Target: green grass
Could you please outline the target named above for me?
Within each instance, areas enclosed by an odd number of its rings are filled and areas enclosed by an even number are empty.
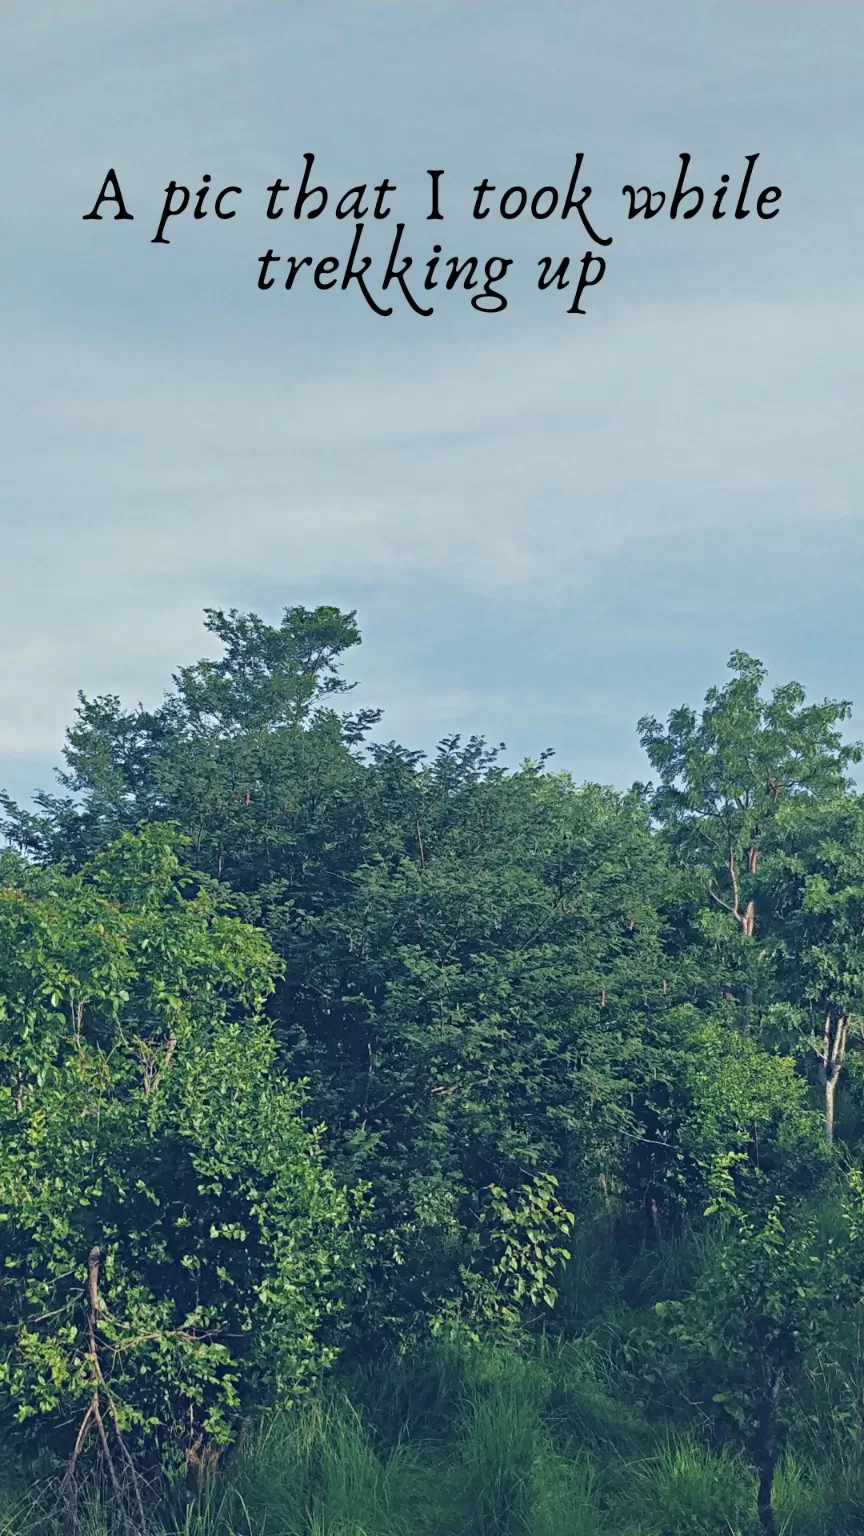
[[[10,1457],[5,1457],[6,1481],[0,1481],[0,1536],[758,1536],[755,1473],[731,1448],[709,1444],[687,1426],[642,1413],[616,1380],[616,1331],[626,1333],[622,1313],[608,1328],[580,1339],[539,1341],[530,1351],[439,1342],[344,1376],[330,1391],[293,1412],[274,1416],[249,1440],[230,1473],[214,1477],[194,1506],[180,1487],[147,1496],[144,1526],[129,1497],[125,1514],[100,1486],[84,1486],[75,1508],[56,1504],[56,1486],[34,1477],[12,1482]],[[775,1495],[778,1536],[864,1536],[864,1473],[853,1454],[786,1456],[778,1468]]]
[[[654,1455],[633,1470],[630,1497],[635,1523],[633,1530],[641,1536],[756,1536],[756,1481],[753,1470],[726,1449],[714,1452],[687,1434],[680,1436],[670,1436]]]

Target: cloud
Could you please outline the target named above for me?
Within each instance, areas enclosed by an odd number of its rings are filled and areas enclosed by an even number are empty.
[[[846,9],[704,6],[697,22],[684,4],[566,7],[462,6],[212,4],[8,7],[2,16],[5,135],[22,146],[10,164],[2,267],[6,374],[0,688],[0,783],[56,761],[77,688],[157,699],[175,666],[207,649],[199,612],[213,601],[277,614],[285,602],[333,601],[361,610],[364,698],[388,705],[386,731],[427,744],[446,729],[485,729],[520,753],[554,742],[577,772],[622,781],[635,771],[634,716],[702,691],[740,643],[819,691],[857,692],[861,389],[860,206],[850,195],[860,103],[855,46],[862,22]],[[481,173],[537,185],[567,176],[577,147],[585,149],[598,207],[616,233],[607,275],[583,317],[566,316],[566,296],[530,290],[543,230],[447,220],[448,250],[480,250],[505,237],[518,260],[505,315],[478,317],[463,294],[445,295],[433,319],[373,317],[356,296],[255,291],[254,264],[263,234],[261,209],[219,229],[189,223],[165,251],[150,245],[150,222],[168,178],[213,172],[253,189],[313,148],[332,186],[386,171],[411,192],[428,165],[447,165],[448,195],[461,197]],[[772,223],[626,225],[618,188],[630,176],[667,184],[685,147],[704,182],[757,148],[784,190],[783,215]],[[137,222],[97,227],[81,221],[111,163],[123,168]],[[419,259],[432,241],[415,196],[409,236]],[[335,237],[322,223],[290,234],[323,254]]]

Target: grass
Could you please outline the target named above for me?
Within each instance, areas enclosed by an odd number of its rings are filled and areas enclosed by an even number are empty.
[[[542,1341],[529,1353],[489,1346],[461,1348],[442,1340],[345,1377],[329,1392],[290,1414],[273,1416],[249,1442],[230,1475],[214,1479],[194,1506],[180,1488],[150,1498],[146,1530],[94,1486],[83,1490],[76,1510],[52,1508],[52,1488],[45,1483],[0,1482],[0,1536],[758,1536],[754,1472],[735,1451],[703,1441],[688,1427],[642,1413],[616,1385],[615,1354],[602,1345],[602,1330],[593,1338]],[[775,1496],[778,1536],[864,1536],[864,1472],[853,1457],[812,1461],[786,1456],[778,1469]]]

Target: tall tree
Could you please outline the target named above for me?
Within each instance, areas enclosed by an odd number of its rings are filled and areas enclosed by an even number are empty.
[[[338,716],[331,701],[350,687],[337,675],[342,654],[360,641],[353,615],[328,606],[313,610],[286,608],[280,626],[268,626],[255,615],[206,609],[206,628],[222,645],[223,656],[179,669],[173,687],[156,710],[124,709],[116,696],[80,697],[76,721],[66,735],[65,768],[58,776],[66,795],[36,794],[37,812],[26,812],[1,794],[6,839],[43,862],[82,861],[142,820],[174,820],[192,840],[190,863],[216,879],[231,879],[240,889],[255,890],[269,880],[308,868],[310,858],[326,856],[335,829],[331,821],[323,833],[315,810],[322,796],[328,799],[330,814],[357,766],[352,751],[379,715],[374,711]]]
[[[849,716],[850,704],[831,700],[808,705],[802,687],[794,682],[775,688],[767,699],[762,692],[766,669],[756,660],[736,651],[728,662],[734,678],[722,689],[709,689],[701,716],[685,705],[671,713],[665,727],[649,716],[639,721],[640,739],[660,780],[650,804],[676,859],[698,879],[710,907],[727,919],[738,936],[746,1018],[751,1021],[761,979],[763,1006],[789,999],[799,1008],[819,1001],[823,1022],[822,1056],[827,1136],[833,1136],[835,1088],[845,1052],[851,999],[857,985],[857,954],[853,960],[854,939],[848,929],[852,886],[823,900],[828,888],[817,864],[826,857],[824,815],[855,821],[856,809],[848,768],[862,759],[861,744],[844,742],[839,727]],[[785,957],[783,983],[771,977],[771,960]],[[796,914],[794,944],[785,924],[793,908]],[[814,916],[821,900],[821,957]],[[833,939],[826,938],[832,920],[836,923]],[[808,857],[816,860],[808,874],[804,866]],[[850,963],[856,971],[856,980],[846,974]],[[848,964],[837,958],[842,949]]]
[[[778,814],[790,800],[833,799],[849,789],[848,766],[861,760],[861,744],[844,744],[839,726],[850,715],[850,703],[829,700],[807,705],[803,688],[794,681],[776,688],[766,700],[761,691],[767,672],[759,661],[736,650],[728,662],[734,678],[722,689],[708,690],[701,715],[685,705],[671,712],[665,727],[652,716],[639,721],[640,740],[659,779],[651,804],[679,859],[697,873],[710,903],[731,916],[743,936],[752,937],[756,929],[760,857],[776,835]]]
[[[834,1136],[836,1090],[852,1035],[864,1025],[864,801],[856,795],[844,795],[828,802],[810,801],[786,807],[778,818],[777,844],[766,868],[766,890],[771,916],[768,937],[781,996],[797,1018],[804,1041],[815,1053],[824,1099],[825,1135],[830,1145]]]

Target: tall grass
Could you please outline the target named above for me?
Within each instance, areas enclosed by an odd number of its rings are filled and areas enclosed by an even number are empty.
[[[670,1436],[654,1455],[634,1469],[628,1501],[632,1508],[633,1530],[640,1536],[754,1536],[757,1530],[756,1481],[753,1471],[726,1449],[715,1452],[688,1435]]]
[[[547,1338],[522,1351],[441,1340],[342,1377],[338,1384],[293,1412],[273,1416],[252,1436],[230,1472],[215,1476],[193,1505],[180,1487],[151,1492],[145,1529],[95,1482],[81,1489],[76,1506],[56,1504],[56,1484],[35,1480],[14,1484],[10,1457],[0,1475],[0,1536],[758,1536],[754,1470],[729,1448],[709,1444],[688,1427],[638,1412],[628,1392],[616,1392],[616,1352],[605,1341],[621,1322],[580,1338]],[[841,1443],[819,1460],[805,1444],[778,1467],[775,1495],[778,1536],[864,1536],[864,1469]]]

